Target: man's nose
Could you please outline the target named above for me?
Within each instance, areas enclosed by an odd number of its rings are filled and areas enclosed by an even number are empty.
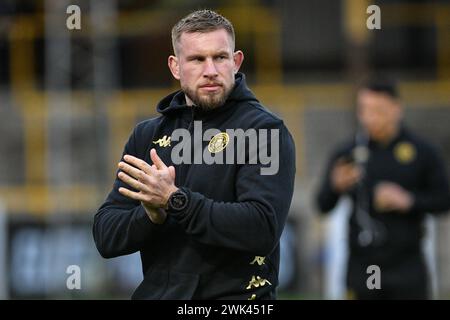
[[[214,59],[209,58],[205,60],[204,71],[204,76],[209,78],[212,77],[216,77],[218,74],[217,69],[213,60]]]

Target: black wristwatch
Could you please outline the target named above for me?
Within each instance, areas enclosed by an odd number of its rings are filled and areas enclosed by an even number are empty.
[[[184,210],[188,205],[188,195],[183,190],[179,189],[170,195],[168,202],[168,209],[169,211],[178,212]]]

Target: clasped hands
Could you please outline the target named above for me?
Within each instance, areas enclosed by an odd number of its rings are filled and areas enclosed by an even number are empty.
[[[149,164],[143,160],[130,155],[124,155],[123,161],[119,162],[118,167],[120,170],[118,174],[118,178],[137,191],[133,191],[124,187],[119,187],[119,192],[123,195],[132,199],[140,201],[151,221],[157,224],[161,224],[165,221],[167,214],[165,210],[167,206],[170,195],[178,189],[175,185],[175,168],[172,166],[167,167],[157,154],[155,149],[151,149],[150,154],[153,165]]]

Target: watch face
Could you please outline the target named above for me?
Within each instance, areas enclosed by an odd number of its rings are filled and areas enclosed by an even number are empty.
[[[175,197],[173,199],[173,203],[174,207],[177,207],[178,208],[183,206],[185,202],[186,199],[185,199],[184,195],[175,195]]]
[[[187,203],[187,197],[184,193],[180,192],[177,192],[173,194],[170,200],[170,204],[173,209],[178,210],[184,209]]]

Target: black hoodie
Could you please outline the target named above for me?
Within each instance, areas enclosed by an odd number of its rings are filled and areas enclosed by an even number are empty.
[[[397,136],[385,146],[369,139],[367,146],[369,156],[365,165],[365,176],[359,185],[346,192],[353,204],[348,224],[349,257],[348,274],[348,284],[353,288],[366,293],[369,274],[367,267],[376,264],[382,271],[382,287],[389,295],[404,289],[406,297],[413,297],[415,285],[427,276],[422,256],[422,241],[424,233],[424,221],[426,213],[438,214],[450,210],[449,185],[444,163],[438,151],[433,145],[402,126]],[[316,197],[317,206],[322,213],[327,213],[335,207],[341,195],[334,191],[331,184],[331,173],[335,162],[341,158],[353,161],[356,147],[355,139],[352,139],[335,150],[329,161]],[[414,198],[413,206],[406,212],[381,212],[376,209],[374,202],[374,191],[378,183],[387,181],[397,184],[412,194]],[[363,228],[372,232],[374,241],[365,244],[360,241]],[[367,211],[366,226],[359,222],[357,208],[361,206]],[[389,290],[391,285],[395,290]]]
[[[292,198],[295,174],[295,149],[293,140],[282,120],[269,112],[261,105],[246,85],[244,75],[238,72],[234,89],[223,106],[207,111],[186,105],[184,94],[178,91],[164,98],[158,105],[157,109],[162,115],[138,124],[126,144],[123,155],[131,154],[152,164],[149,153],[153,147],[165,164],[175,166],[176,174],[175,185],[188,193],[189,205],[185,210],[178,213],[169,213],[165,222],[161,225],[152,224],[140,202],[125,197],[118,192],[119,186],[129,187],[116,178],[112,191],[95,216],[93,230],[96,245],[102,257],[111,258],[140,251],[144,276],[144,280],[132,295],[137,299],[226,299],[275,298],[275,291],[278,281],[279,255],[279,239],[283,230]],[[224,132],[228,129],[253,129],[258,129],[276,130],[279,134],[279,165],[277,174],[261,175],[261,168],[269,166],[259,163],[249,164],[249,149],[244,150],[247,163],[231,164],[202,164],[173,163],[171,153],[176,144],[172,141],[170,145],[166,142],[175,129],[183,128],[193,134],[195,121],[201,121],[202,133],[211,128]],[[203,141],[202,152],[208,152],[208,141]],[[226,147],[238,148],[237,144],[229,143]],[[273,150],[269,137],[268,151]]]

